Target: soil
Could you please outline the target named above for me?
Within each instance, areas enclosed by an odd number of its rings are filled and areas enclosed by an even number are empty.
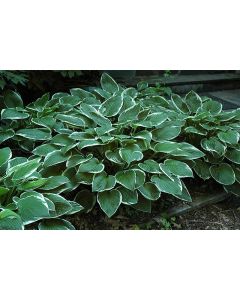
[[[205,207],[185,215],[180,216],[176,219],[176,223],[180,224],[180,229],[195,230],[197,229],[202,230],[233,230],[240,229],[240,198],[234,197],[229,198],[229,199],[219,203]]]
[[[80,213],[67,217],[68,220],[72,222],[76,229],[109,230],[117,230],[115,229],[124,230],[138,229],[147,230],[232,230],[240,229],[240,198],[235,197],[231,197],[227,200],[192,211],[183,215],[169,219],[169,220],[159,217],[159,211],[161,211],[161,205],[156,206],[151,214],[150,214],[137,211],[131,208],[120,208],[119,213],[115,216],[109,219],[97,207],[88,214],[80,214]]]

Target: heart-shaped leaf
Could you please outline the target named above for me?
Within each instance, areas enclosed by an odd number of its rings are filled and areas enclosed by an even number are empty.
[[[144,185],[138,188],[139,192],[146,198],[150,200],[156,200],[160,198],[161,193],[157,187],[156,186],[156,185],[150,182],[146,182]]]
[[[100,173],[104,170],[104,166],[103,164],[99,162],[99,160],[95,158],[92,158],[86,162],[82,163],[79,167],[78,172],[82,172],[82,173],[86,172],[93,173]]]
[[[134,161],[138,161],[142,159],[143,158],[143,154],[140,147],[139,146],[135,144],[130,144],[132,145],[128,145],[125,147],[120,149],[119,152],[121,158],[129,164]]]
[[[235,181],[235,174],[233,170],[229,164],[225,163],[222,163],[218,165],[214,165],[210,167],[210,173],[213,178],[219,183],[225,185],[230,185],[234,183]]]
[[[101,192],[99,193],[98,194],[97,200],[101,208],[104,212],[109,218],[115,214],[117,210],[120,205],[122,200],[122,196],[119,190],[113,189],[113,190]]]
[[[171,159],[168,159],[164,161],[164,164],[168,169],[171,173],[179,177],[193,177],[193,173],[191,169],[186,163],[179,161]]]
[[[93,192],[100,192],[108,190],[110,190],[115,186],[116,182],[116,180],[114,176],[112,175],[107,175],[107,173],[103,171],[103,172],[96,174],[95,175],[93,179],[92,188]]]
[[[119,190],[122,196],[122,203],[128,205],[136,204],[138,201],[138,195],[136,190],[132,191],[122,186],[118,187],[117,190]]]
[[[157,187],[161,192],[168,193],[174,195],[178,194],[179,196],[182,192],[182,185],[180,179],[177,177],[173,177],[173,180],[169,179],[169,177],[165,175],[161,174],[162,175],[153,175],[151,178],[151,180]]]
[[[147,160],[146,159],[143,163],[139,163],[138,166],[144,171],[150,173],[155,173],[159,174],[161,172],[160,169],[159,164],[155,161],[151,159]]]
[[[123,171],[119,171],[116,175],[116,181],[126,188],[132,190],[136,189],[135,188],[136,182],[136,174],[134,170],[125,170]]]

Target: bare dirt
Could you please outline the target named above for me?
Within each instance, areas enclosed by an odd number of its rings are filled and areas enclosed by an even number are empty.
[[[67,218],[74,225],[77,230],[82,230],[86,229],[95,230],[153,230],[236,230],[240,229],[240,198],[230,197],[229,199],[218,203],[201,208],[195,211],[189,212],[183,215],[166,220],[166,219],[159,217],[159,211],[157,207],[152,214],[144,213],[136,211],[133,209],[127,209],[121,208],[118,214],[110,219],[103,214],[97,207],[88,214],[77,214],[70,216]]]

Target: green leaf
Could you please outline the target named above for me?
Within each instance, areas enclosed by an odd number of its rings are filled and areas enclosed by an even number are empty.
[[[171,97],[171,101],[176,110],[181,113],[188,114],[189,112],[189,110],[186,104],[185,104],[180,96],[175,94],[172,94]]]
[[[147,131],[148,130],[145,130],[138,132],[133,135],[133,138],[136,139],[145,140],[149,142],[151,142],[152,136],[151,132]]]
[[[128,205],[136,204],[138,201],[138,195],[136,190],[132,191],[122,186],[118,187],[117,190],[119,190],[122,196],[122,203]]]
[[[4,130],[3,131],[1,127],[0,129],[0,144],[9,139],[13,137],[15,134],[14,130],[10,129]]]
[[[11,90],[7,91],[6,91],[4,95],[4,102],[6,106],[6,107],[10,108],[23,107],[23,102],[20,95],[17,93],[13,91],[9,91]]]
[[[146,159],[143,163],[139,163],[138,166],[143,170],[146,172],[151,173],[155,173],[159,174],[160,173],[160,169],[159,164],[155,161],[151,159],[147,160]]]
[[[224,186],[224,189],[229,193],[231,193],[237,196],[240,196],[240,186],[239,182],[235,182],[234,184],[230,185]]]
[[[229,130],[225,132],[219,132],[217,135],[220,140],[225,143],[232,144],[237,144],[239,140],[239,136],[240,136],[238,132],[234,130]]]
[[[121,156],[120,156],[118,151],[115,151],[107,150],[105,153],[106,158],[110,161],[116,164],[121,164],[119,165],[126,163],[122,160]]]
[[[80,183],[88,185],[92,185],[93,177],[94,177],[94,173],[84,172],[80,172],[78,173],[77,174],[77,179],[79,182]]]
[[[81,103],[82,101],[82,100],[79,96],[67,95],[69,96],[64,96],[59,99],[59,103],[63,105],[70,105],[75,106]]]
[[[57,150],[52,152],[51,152],[48,154],[46,156],[44,160],[44,167],[46,168],[50,166],[56,165],[64,162],[68,160],[70,156],[66,154],[64,154],[61,150]]]
[[[51,144],[53,144],[59,146],[71,146],[73,143],[73,139],[68,136],[70,135],[66,134],[58,134],[54,136],[51,140]]]
[[[226,148],[216,137],[211,137],[208,139],[204,138],[206,139],[201,140],[201,145],[203,149],[210,152],[214,152],[220,155],[220,156],[224,155]]]
[[[17,181],[26,179],[27,178],[31,175],[39,168],[40,164],[39,162],[40,160],[39,158],[35,158],[37,159],[30,160],[26,162],[20,164],[8,170],[8,173],[13,173],[13,175],[12,179]]]
[[[44,197],[54,203],[55,210],[50,212],[50,216],[49,217],[55,218],[63,215],[69,213],[72,209],[72,207],[68,200],[67,200],[63,197],[57,194],[52,193],[48,193],[44,194]]]
[[[205,130],[197,128],[193,126],[189,126],[185,128],[184,127],[184,131],[187,133],[191,133],[204,136],[205,135],[207,135],[207,132]]]
[[[82,206],[76,202],[72,201],[68,201],[71,205],[72,207],[71,211],[68,212],[67,215],[71,215],[79,212],[84,210],[83,206]]]
[[[230,149],[226,152],[225,156],[227,159],[237,164],[240,164],[240,149],[231,149],[230,151]]]
[[[192,145],[188,143],[183,142],[181,143],[172,142],[168,141],[164,141],[160,143],[155,144],[154,151],[159,152],[168,153],[174,156],[177,156],[182,157],[187,160],[189,159],[190,160],[196,159],[204,156],[205,154],[201,151]]]
[[[75,97],[79,97],[82,101],[83,100],[88,97],[93,97],[95,96],[91,93],[83,89],[79,88],[74,88],[70,90],[71,95]]]
[[[233,170],[234,170],[235,176],[236,181],[240,183],[240,169],[238,167],[232,166]]]
[[[123,170],[125,171],[120,171],[115,175],[116,179],[116,181],[126,188],[132,190],[136,189],[135,188],[136,182],[136,174],[134,170]]]
[[[19,189],[24,190],[31,190],[29,189],[33,190],[37,188],[39,188],[44,185],[47,181],[49,179],[43,178],[38,178],[40,179],[33,180],[26,182],[21,183],[21,186],[20,184]]]
[[[160,142],[166,140],[171,140],[177,137],[181,132],[181,127],[179,126],[166,126],[166,127],[154,129],[152,132],[152,139],[155,141]]]
[[[148,87],[148,83],[144,81],[140,81],[137,85],[137,89],[140,91],[141,91],[147,88]]]
[[[49,209],[46,201],[43,196],[41,197],[36,195],[33,195],[22,198],[21,197],[17,203],[18,211],[24,224],[29,224],[41,219],[49,217]]]
[[[9,161],[9,160],[12,156],[12,153],[10,148],[9,147],[5,147],[5,148],[0,149],[0,167],[2,166]]]
[[[222,104],[220,102],[216,101],[209,99],[211,100],[208,100],[204,102],[203,102],[202,106],[201,111],[205,111],[209,112],[213,115],[218,115],[222,110]]]
[[[56,117],[56,119],[68,124],[71,125],[78,127],[84,127],[85,125],[85,123],[83,119],[82,119],[78,116],[70,115],[58,114]]]
[[[161,193],[157,187],[156,186],[156,185],[150,182],[146,182],[144,185],[138,188],[139,192],[146,198],[150,200],[156,200],[160,198]]]
[[[52,152],[53,152],[59,149],[60,148],[53,144],[44,144],[42,145],[41,145],[37,147],[32,151],[33,153],[34,154],[40,156],[46,156]]]
[[[8,209],[3,209],[5,210],[0,211],[0,230],[23,230],[24,228],[23,223],[19,215],[12,211]]]
[[[28,161],[29,160],[25,157],[17,157],[15,158],[11,158],[13,159],[9,160],[9,169],[20,164]],[[9,175],[9,171],[8,169],[8,173]]]
[[[82,172],[97,173],[101,173],[104,169],[104,165],[101,163],[100,163],[98,159],[94,158],[93,158],[83,163],[79,166],[78,172]]]
[[[103,102],[99,109],[103,115],[108,117],[112,117],[118,114],[121,109],[121,108],[123,104],[123,97],[121,96],[115,95],[113,96],[105,101],[106,102]]]
[[[46,182],[42,187],[41,185],[41,190],[52,190],[58,187],[64,186],[63,185],[68,183],[69,181],[68,177],[60,175],[58,176],[52,176],[48,177]]]
[[[80,107],[80,109],[82,113],[83,114],[100,126],[105,127],[112,127],[112,125],[109,119],[105,118],[101,113],[92,106],[84,103],[82,103]]]
[[[150,213],[151,213],[152,201],[147,200],[147,199],[140,195],[139,194],[138,201],[136,204],[130,206],[139,211]]]
[[[41,230],[75,230],[75,228],[69,221],[61,219],[47,219],[42,221],[41,221],[38,226],[38,229]]]
[[[140,111],[140,105],[138,104],[136,105],[135,105],[129,108],[122,112],[119,116],[118,121],[122,123],[130,121],[136,120]]]
[[[206,180],[210,178],[211,176],[209,169],[210,166],[205,161],[201,160],[195,160],[195,166],[193,168],[197,175],[204,180]]]
[[[51,131],[49,129],[45,128],[36,128],[32,129],[21,129],[16,132],[16,135],[21,136],[28,139],[35,140],[47,140],[51,139]]]
[[[93,193],[88,190],[84,190],[86,189],[79,191],[76,195],[74,199],[74,201],[80,204],[84,209],[80,211],[83,213],[87,213],[91,211],[95,205],[96,201],[96,197],[95,197],[94,193]]]
[[[222,163],[218,165],[212,165],[210,168],[210,173],[213,178],[219,183],[225,185],[230,185],[234,183],[235,181],[235,174],[233,170],[229,164],[225,163]]]
[[[96,174],[95,175],[93,179],[92,187],[92,191],[95,192],[97,191],[100,192],[108,190],[110,190],[115,186],[116,182],[116,180],[114,176],[112,175],[108,175],[104,170],[103,172]]]
[[[114,81],[115,80],[106,73],[103,73],[101,77],[100,83],[103,90],[112,94],[118,91],[119,89],[119,88],[118,84]]]
[[[0,187],[0,200],[2,196],[6,195],[9,191],[9,189],[5,187],[1,186]],[[0,202],[1,204],[1,200]]]
[[[148,115],[145,119],[141,121],[137,121],[136,124],[140,126],[147,127],[151,127],[158,126],[165,122],[167,120],[168,116],[166,113],[160,112],[155,112],[157,113],[152,113]]]
[[[179,143],[168,141],[162,141],[161,143],[157,143],[154,147],[154,151],[157,152],[170,153],[178,151],[180,151],[181,144]]]
[[[176,175],[178,177],[193,177],[193,173],[191,169],[186,163],[176,160],[170,159],[166,159],[164,162],[164,164],[172,174]]]
[[[51,129],[55,126],[56,122],[56,120],[49,116],[44,116],[46,117],[32,118],[31,120],[34,124],[45,127]]]
[[[101,208],[104,212],[109,218],[115,214],[117,210],[120,205],[122,200],[122,196],[120,192],[118,190],[114,189],[113,190],[107,191],[102,192],[98,193],[97,200]]]
[[[13,108],[9,108],[7,109],[3,109],[1,112],[1,118],[2,120],[7,119],[12,120],[25,119],[29,117],[29,114],[25,113],[26,112],[17,111],[17,110]]]
[[[146,176],[146,175],[143,171],[138,169],[134,169],[134,171],[136,174],[136,182],[135,187],[136,189],[140,187],[144,184]]]
[[[85,156],[78,154],[74,154],[76,155],[71,156],[68,160],[66,164],[67,168],[75,167],[76,166],[82,163],[89,161],[93,156],[94,155],[90,154],[86,157],[83,157]]]
[[[161,170],[163,173],[164,174],[171,180],[173,181],[173,175],[170,171],[167,166],[164,165],[166,164],[160,163],[159,165]]]
[[[47,104],[50,98],[50,94],[48,93],[45,94],[41,97],[37,99],[34,103],[34,107],[36,108],[38,112],[42,112]]]
[[[190,194],[188,190],[183,181],[181,181],[182,186],[182,190],[181,194],[175,194],[174,197],[178,198],[184,201],[191,202],[192,202],[192,199]]]
[[[80,148],[81,150],[85,148],[90,147],[102,145],[103,144],[99,141],[95,139],[87,139],[89,140],[81,141],[78,143],[79,150]]]
[[[191,91],[185,96],[184,101],[187,105],[189,110],[193,113],[195,113],[200,107],[201,109],[202,103],[202,101],[199,95],[198,96],[195,92]]]
[[[144,106],[151,107],[157,107],[155,106],[160,107],[169,108],[169,103],[164,97],[160,96],[152,96],[145,98],[143,102]]]
[[[125,148],[121,148],[119,151],[120,157],[129,164],[134,161],[138,161],[142,159],[143,157],[143,152],[142,154],[141,149],[138,145],[134,144],[130,144],[130,145],[125,146]]]
[[[182,185],[180,179],[177,177],[172,177],[173,180],[172,180],[167,176],[162,174],[160,175],[153,175],[151,178],[151,180],[157,187],[161,192],[168,193],[174,195],[178,194],[179,196],[182,192]]]

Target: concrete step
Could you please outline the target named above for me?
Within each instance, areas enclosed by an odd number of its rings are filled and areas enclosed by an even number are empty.
[[[240,107],[240,89],[236,89],[232,90],[227,90],[210,92],[206,94],[208,96],[216,100],[217,100],[223,104],[224,109],[232,109]]]

